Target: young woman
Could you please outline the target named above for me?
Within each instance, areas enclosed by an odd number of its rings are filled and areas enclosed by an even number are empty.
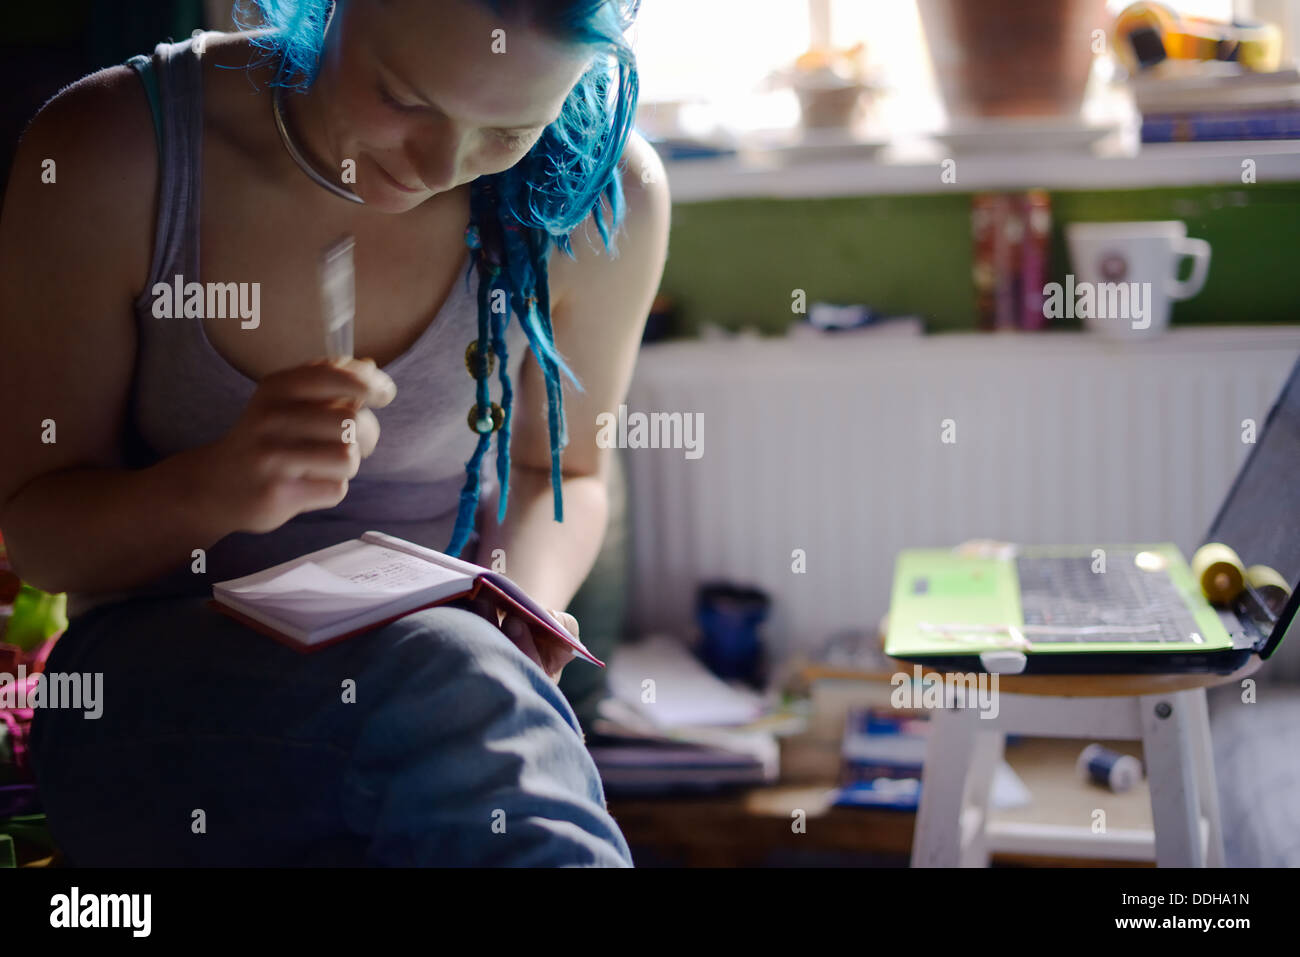
[[[69,593],[71,622],[47,663],[50,673],[103,673],[103,717],[43,709],[32,732],[36,771],[55,838],[71,863],[630,864],[627,845],[611,817],[573,712],[553,682],[570,655],[489,608],[434,608],[306,656],[287,649],[205,607],[211,585],[375,528],[486,563],[503,548],[509,575],[546,607],[563,610],[593,565],[604,533],[606,451],[596,447],[596,416],[624,400],[643,326],[666,259],[669,202],[662,165],[630,127],[636,100],[635,63],[622,35],[637,7],[608,0],[259,0],[262,27],[237,34],[202,34],[79,81],[46,105],[22,138],[0,222],[0,381],[6,382],[0,520],[16,571],[35,587]],[[345,234],[356,240],[356,360],[325,360],[317,266],[321,251]],[[166,310],[167,287],[193,282],[241,293],[239,315]],[[341,440],[342,419],[355,420],[355,442]]]

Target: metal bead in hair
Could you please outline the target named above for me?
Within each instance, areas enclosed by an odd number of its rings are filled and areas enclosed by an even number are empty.
[[[559,378],[560,367],[550,325],[546,259],[548,237],[510,220],[498,201],[491,177],[482,177],[471,185],[471,221],[464,234],[471,262],[465,278],[478,271],[478,336],[467,349],[466,363],[476,381],[476,399],[467,416],[467,425],[479,435],[474,452],[466,464],[467,479],[461,491],[456,523],[446,553],[458,556],[473,530],[480,490],[482,461],[495,431],[497,438],[496,469],[500,488],[497,521],[504,521],[508,504],[510,464],[509,451],[514,391],[508,371],[506,334],[512,310],[517,316],[546,380],[551,456],[551,475],[555,520],[564,521],[560,451],[568,441]],[[494,357],[501,393],[500,405],[491,401],[489,383]],[[489,308],[497,288],[506,293],[507,307],[504,311]]]

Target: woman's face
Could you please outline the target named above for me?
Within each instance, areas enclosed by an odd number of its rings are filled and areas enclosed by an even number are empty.
[[[355,192],[370,206],[386,212],[405,212],[435,195],[516,165],[558,115],[568,95],[591,62],[592,48],[562,42],[521,23],[501,20],[477,0],[342,0],[327,34],[319,72],[305,104],[304,133],[314,139],[323,159],[341,170],[348,159],[355,161]]]

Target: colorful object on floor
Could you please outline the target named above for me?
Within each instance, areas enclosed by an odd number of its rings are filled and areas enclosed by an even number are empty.
[[[21,581],[9,562],[2,532],[0,534],[0,644],[0,673],[4,672],[7,659],[4,653],[4,644],[15,646],[19,651],[30,652],[52,637],[58,635],[67,627],[66,596],[62,594],[52,595],[26,585]]]
[[[2,537],[0,535],[0,869],[16,867],[49,855],[52,849],[29,760],[29,740],[34,710],[13,706],[20,700],[27,701],[27,694],[36,683],[55,641],[67,626],[65,594],[50,595],[22,583],[9,565]]]
[[[6,644],[12,645],[24,651],[30,651],[38,647],[52,636],[59,634],[67,627],[66,594],[51,595],[23,583],[14,602],[7,626],[0,636]]]
[[[1142,767],[1137,758],[1108,749],[1100,744],[1095,743],[1089,745],[1080,753],[1076,767],[1080,777],[1115,793],[1123,793],[1132,789],[1142,778]]]
[[[28,754],[28,743],[34,712],[32,708],[14,706],[20,701],[25,702],[43,673],[45,662],[59,634],[40,643],[34,650],[25,651],[12,644],[0,643],[0,784],[7,787],[32,783]],[[26,809],[25,803],[15,804],[24,796],[15,791],[0,795],[0,818]]]
[[[52,846],[44,820],[29,757],[29,741],[34,712],[32,708],[14,706],[19,700],[26,701],[43,671],[47,657],[64,628],[61,624],[54,634],[25,649],[11,643],[0,642],[0,868],[17,866],[50,854]],[[38,613],[36,625],[22,624],[19,631],[37,635],[47,625],[38,624],[49,619]],[[49,596],[31,589],[38,596],[63,600],[64,596]],[[31,617],[22,611],[19,622]]]

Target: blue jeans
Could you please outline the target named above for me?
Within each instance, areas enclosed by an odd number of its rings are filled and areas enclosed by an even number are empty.
[[[73,865],[415,865],[632,866],[629,846],[605,807],[603,788],[573,711],[554,683],[495,627],[468,610],[450,605],[429,609],[307,655],[284,646],[206,607],[203,597],[133,600],[91,610],[76,620],[56,644],[47,664],[47,673],[102,673],[103,717],[88,721],[79,710],[37,709],[32,739],[34,765],[54,840]]]

